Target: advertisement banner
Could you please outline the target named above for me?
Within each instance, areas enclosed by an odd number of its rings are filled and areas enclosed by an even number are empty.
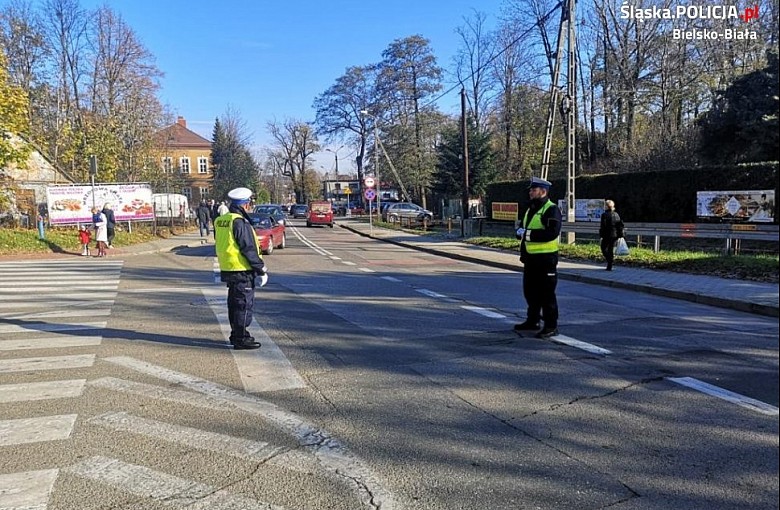
[[[492,220],[504,220],[517,221],[518,219],[519,210],[518,203],[492,202]]]
[[[140,183],[136,184],[104,184],[92,186],[88,185],[47,186],[47,203],[50,223],[54,225],[61,224],[92,223],[92,209],[93,205],[101,209],[107,203],[111,203],[116,221],[150,221],[154,219],[154,210],[152,204],[152,193],[150,184]]]
[[[718,219],[735,222],[751,222],[770,223],[774,221],[775,196],[774,190],[742,190],[738,191],[703,191],[697,192],[697,217],[708,219]]]
[[[605,209],[605,199],[575,199],[575,222],[598,222]],[[568,208],[565,200],[558,200],[558,206],[564,221],[566,220]]]

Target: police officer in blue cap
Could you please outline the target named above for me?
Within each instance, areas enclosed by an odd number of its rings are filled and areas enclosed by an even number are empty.
[[[520,242],[521,255],[520,259],[524,266],[523,273],[523,291],[527,306],[527,317],[525,322],[515,325],[514,330],[518,332],[539,330],[536,335],[539,338],[548,338],[558,334],[558,310],[556,294],[558,254],[558,239],[560,234],[562,217],[559,208],[547,197],[552,183],[540,178],[532,177],[528,190],[531,201],[516,235]],[[543,318],[544,327],[540,329],[540,322]]]
[[[227,304],[229,321],[231,326],[230,343],[237,349],[257,349],[262,345],[249,334],[247,329],[253,318],[254,292],[257,285],[264,286],[268,279],[266,267],[262,258],[259,243],[248,215],[252,191],[241,186],[228,192],[230,203],[228,212],[215,219],[215,245],[221,273],[221,280],[227,284],[228,290]]]

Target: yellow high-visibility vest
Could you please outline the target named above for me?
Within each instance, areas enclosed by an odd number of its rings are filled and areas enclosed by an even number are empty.
[[[528,254],[533,254],[554,253],[558,252],[558,237],[553,240],[544,242],[535,242],[526,240],[525,243],[526,250]],[[527,230],[543,230],[544,228],[541,219],[546,210],[553,206],[553,202],[548,199],[546,203],[533,215],[529,223],[528,216],[529,210],[526,210],[523,221],[524,228]]]
[[[233,271],[248,271],[252,270],[252,266],[240,251],[238,245],[233,236],[233,224],[236,219],[243,218],[240,214],[234,213],[228,213],[215,219],[214,223],[215,231],[216,251],[218,259],[220,270],[228,272]],[[262,257],[259,247],[259,243],[253,229],[252,229],[254,241],[259,256]]]

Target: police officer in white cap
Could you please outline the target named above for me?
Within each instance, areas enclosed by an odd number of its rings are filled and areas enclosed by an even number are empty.
[[[215,219],[215,245],[221,273],[221,280],[227,284],[228,290],[227,302],[229,321],[231,326],[230,343],[237,349],[257,349],[262,345],[250,335],[247,329],[253,318],[254,292],[256,286],[264,286],[268,279],[266,267],[262,258],[259,243],[247,213],[251,205],[250,201],[252,193],[248,188],[240,187],[232,190],[227,194],[230,201],[228,212]]]
[[[535,336],[542,338],[548,338],[558,334],[558,309],[556,296],[558,253],[558,239],[560,234],[562,217],[559,208],[548,198],[551,182],[533,176],[528,189],[531,201],[516,235],[520,241],[521,261],[524,265],[523,274],[523,291],[527,304],[527,317],[525,322],[515,325],[514,330],[518,332],[539,330]],[[540,330],[540,322],[543,318],[544,327]]]

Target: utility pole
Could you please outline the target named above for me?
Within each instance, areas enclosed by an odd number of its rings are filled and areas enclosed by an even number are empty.
[[[576,0],[565,0],[562,4],[562,9],[553,74],[550,87],[550,97],[546,133],[543,154],[541,173],[542,179],[548,179],[550,157],[555,120],[559,99],[561,106],[562,112],[566,117],[567,158],[567,188],[566,197],[567,209],[566,222],[575,222],[575,177],[576,173],[575,162],[576,136],[576,41],[575,26]],[[566,93],[562,98],[558,86],[563,56],[564,39],[567,39],[567,82]],[[572,244],[575,240],[574,232],[567,232],[567,243]]]
[[[465,223],[469,216],[469,160],[468,147],[467,124],[466,97],[465,88],[461,88],[461,126],[462,148],[463,172],[462,212],[461,231],[461,237],[465,237]]]

